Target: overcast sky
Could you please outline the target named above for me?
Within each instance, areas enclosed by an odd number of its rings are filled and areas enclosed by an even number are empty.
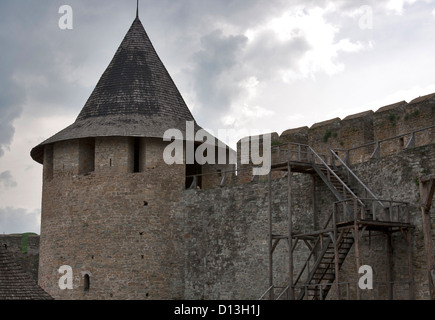
[[[175,82],[200,126],[217,133],[217,129],[236,129],[239,138],[246,134],[274,131],[280,134],[287,129],[311,125],[318,122],[368,110],[375,111],[385,105],[435,92],[435,0],[344,0],[338,1],[276,0],[140,0],[140,18],[159,55]],[[40,232],[40,212],[42,181],[42,166],[32,160],[29,153],[32,148],[74,121],[114,54],[135,17],[136,0],[32,0],[0,0],[0,233]],[[59,7],[69,5],[73,10],[73,30],[59,29]]]

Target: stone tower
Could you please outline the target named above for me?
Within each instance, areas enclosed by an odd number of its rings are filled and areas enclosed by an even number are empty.
[[[171,142],[164,142],[162,136],[167,129],[174,128],[184,132],[187,120],[193,122],[195,130],[200,129],[167,71],[154,49],[140,20],[137,16],[115,55],[74,123],[32,149],[31,154],[32,158],[43,165],[43,184],[40,253],[39,285],[57,299],[170,299],[183,298],[184,256],[182,245],[182,218],[178,217],[174,207],[180,194],[186,187],[186,175],[201,172],[201,167],[197,165],[167,165],[163,160],[163,150]],[[73,273],[73,290],[60,290],[58,281],[62,275],[58,270],[63,265],[71,266]]]

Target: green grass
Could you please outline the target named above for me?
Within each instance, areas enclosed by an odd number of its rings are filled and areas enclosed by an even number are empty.
[[[28,244],[28,236],[31,235],[37,235],[34,233],[23,233],[22,236],[22,252],[23,254],[27,254]]]

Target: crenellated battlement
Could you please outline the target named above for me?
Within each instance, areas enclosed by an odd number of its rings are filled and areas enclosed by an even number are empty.
[[[382,107],[375,112],[371,110],[347,116],[343,119],[337,118],[317,123],[309,127],[304,127],[285,131],[280,135],[275,143],[281,143],[292,142],[308,144],[320,153],[328,153],[330,149],[346,150],[408,133],[434,125],[435,111],[435,93],[417,98],[408,103],[404,101]],[[426,145],[434,142],[434,129],[420,134],[416,137],[416,146]],[[367,160],[367,156],[370,152],[370,146],[366,150],[361,150],[360,154],[355,154],[355,161],[359,162]],[[393,147],[394,141],[388,150],[395,152],[408,143],[409,137],[405,137],[403,141],[399,141],[397,147]]]
[[[343,119],[336,118],[316,123],[309,127],[303,127],[286,130],[279,135],[275,132],[271,133],[272,157],[272,163],[275,159],[274,147],[289,143],[308,145],[318,153],[324,155],[328,158],[332,149],[350,165],[393,154],[412,147],[422,146],[433,143],[435,139],[435,93],[427,95],[417,98],[408,103],[404,101],[382,107],[375,112],[371,110],[347,116]],[[241,183],[251,182],[252,174],[247,170],[252,164],[242,164],[241,157],[241,139],[237,146],[239,176],[236,182]]]

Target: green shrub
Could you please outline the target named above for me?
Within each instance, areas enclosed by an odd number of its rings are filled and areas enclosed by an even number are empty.
[[[323,141],[326,143],[327,143],[332,134],[331,130],[327,129],[325,132],[325,133],[323,137]]]

